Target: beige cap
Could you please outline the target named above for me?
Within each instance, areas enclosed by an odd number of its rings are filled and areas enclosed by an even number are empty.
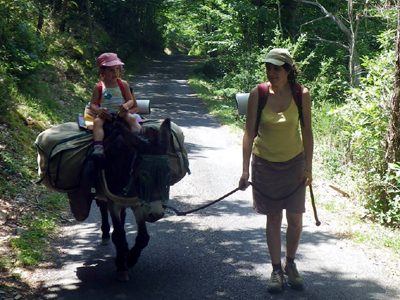
[[[277,66],[281,66],[285,64],[286,63],[290,65],[291,66],[293,66],[294,62],[288,50],[284,48],[274,48],[268,53],[264,61],[265,63],[269,63],[273,64]]]

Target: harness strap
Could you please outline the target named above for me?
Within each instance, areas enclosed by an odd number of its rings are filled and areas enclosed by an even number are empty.
[[[102,170],[101,173],[101,182],[104,189],[104,193],[107,198],[111,200],[117,204],[122,206],[127,207],[127,206],[135,208],[140,207],[141,203],[138,197],[122,197],[114,194],[109,190],[106,179],[104,170]]]

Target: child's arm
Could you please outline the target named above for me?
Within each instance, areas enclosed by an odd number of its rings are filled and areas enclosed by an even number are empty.
[[[99,93],[97,85],[96,84],[92,92],[92,95],[90,103],[90,109],[96,113],[97,114],[99,114],[102,110],[99,104]]]
[[[125,101],[126,101],[123,106],[125,110],[129,111],[131,113],[136,113],[138,110],[136,99],[135,95],[134,94],[132,89],[132,93],[128,83],[125,81],[123,81],[123,82],[125,89],[126,97]]]

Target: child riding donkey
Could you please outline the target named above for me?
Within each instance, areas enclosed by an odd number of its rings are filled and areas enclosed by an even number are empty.
[[[90,105],[90,109],[94,118],[93,123],[93,128],[94,148],[93,155],[99,157],[104,157],[104,152],[103,145],[104,133],[103,126],[106,120],[110,120],[112,113],[117,114],[128,124],[132,131],[139,131],[141,127],[137,119],[139,115],[131,114],[137,112],[137,103],[133,91],[131,92],[128,82],[121,79],[123,62],[118,57],[116,53],[102,53],[96,60],[97,67],[99,68],[100,82],[94,87]]]

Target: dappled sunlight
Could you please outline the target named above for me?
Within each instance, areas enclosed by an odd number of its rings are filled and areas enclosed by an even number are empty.
[[[47,299],[89,297],[95,289],[99,299],[156,299],[163,296],[162,291],[168,286],[174,286],[179,293],[179,299],[198,299],[192,289],[202,290],[202,298],[214,299],[219,295],[226,299],[237,299],[241,289],[257,291],[251,299],[267,299],[271,297],[266,290],[266,282],[270,270],[263,225],[264,218],[257,219],[240,216],[233,221],[243,225],[247,223],[247,227],[240,230],[215,230],[213,222],[221,216],[208,216],[202,215],[197,218],[187,217],[169,217],[149,226],[151,238],[149,247],[145,249],[137,266],[130,271],[131,279],[128,285],[116,282],[112,259],[99,247],[93,251],[92,258],[82,265],[72,264],[76,269],[76,280],[70,282],[61,280],[56,285],[47,287],[44,295]],[[329,263],[318,265],[302,265],[300,256],[298,265],[305,279],[306,290],[299,292],[288,289],[277,299],[292,299],[301,297],[305,299],[360,299],[357,295],[363,294],[366,299],[379,299],[385,296],[389,299],[394,299],[395,292],[368,279],[357,278]],[[317,233],[304,231],[303,242],[312,247],[331,241],[334,237],[322,232]],[[332,298],[326,286],[338,287],[336,296]],[[231,208],[219,208],[223,211]],[[72,262],[64,261],[68,265]]]

